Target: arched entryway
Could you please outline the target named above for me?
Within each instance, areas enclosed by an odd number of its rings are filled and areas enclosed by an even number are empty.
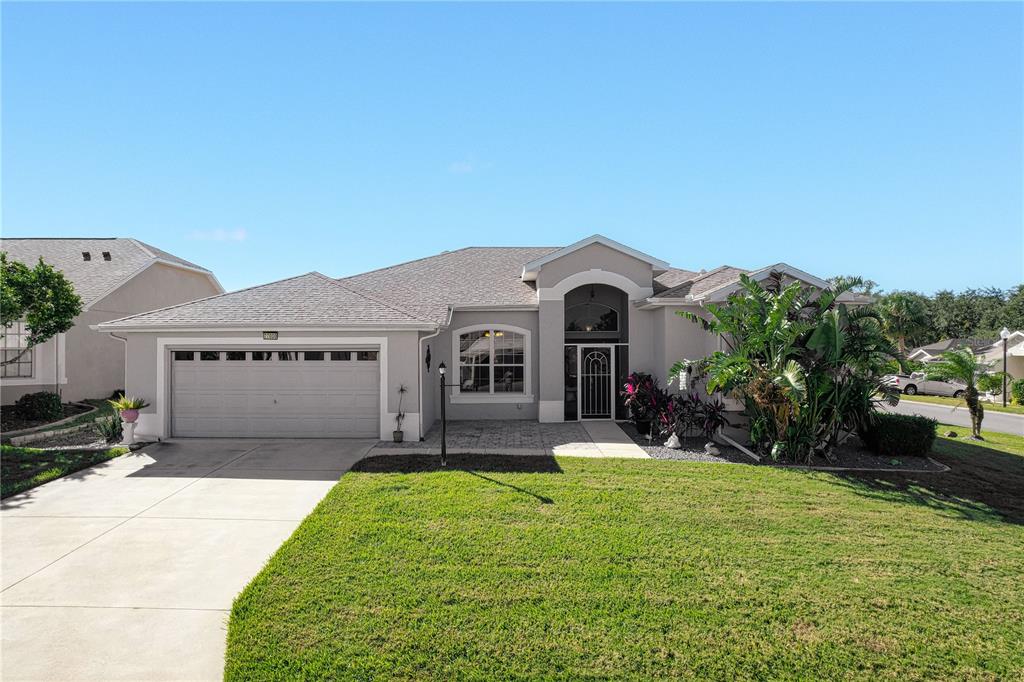
[[[596,283],[579,286],[564,295],[565,420],[570,421],[592,419],[617,419],[625,415],[618,389],[628,372],[628,298],[626,292],[609,285]]]

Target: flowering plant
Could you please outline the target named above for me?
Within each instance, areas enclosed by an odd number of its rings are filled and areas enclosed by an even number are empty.
[[[624,403],[629,412],[631,421],[637,425],[650,423],[659,420],[666,407],[670,402],[667,392],[658,385],[658,380],[649,374],[638,372],[633,372],[628,376],[623,388],[622,395]]]

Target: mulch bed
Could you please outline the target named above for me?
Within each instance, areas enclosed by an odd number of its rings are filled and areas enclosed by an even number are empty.
[[[857,470],[862,469],[884,471],[920,471],[932,473],[940,473],[946,471],[946,467],[929,458],[912,456],[904,457],[888,457],[877,455],[868,450],[856,435],[850,437],[833,452],[833,458],[830,460],[820,456],[815,456],[807,463],[773,462],[767,457],[762,463],[781,467],[839,469]]]
[[[714,444],[721,454],[711,455],[704,451],[706,440],[702,438],[682,439],[682,449],[673,449],[663,446],[664,439],[658,438],[650,441],[630,423],[620,423],[622,430],[652,458],[687,461],[736,463],[797,468],[810,468],[893,471],[922,471],[936,473],[944,472],[946,467],[928,458],[916,457],[905,457],[899,458],[879,456],[867,450],[856,436],[851,436],[834,452],[831,460],[819,456],[813,457],[808,463],[773,462],[768,456],[757,462],[733,447],[718,443]]]
[[[30,419],[24,418],[17,409],[12,406],[5,406],[0,413],[0,428],[4,433],[41,426],[87,412],[92,408],[78,404],[68,403],[63,405],[63,415],[57,419],[48,420]]]
[[[103,446],[110,447],[110,445],[90,427],[73,432],[55,435],[25,444],[25,447],[38,448],[97,447]]]

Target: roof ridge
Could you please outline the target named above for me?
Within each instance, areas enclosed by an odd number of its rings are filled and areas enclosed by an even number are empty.
[[[365,275],[383,271],[399,267],[453,253],[465,250],[473,247],[463,247],[458,249],[445,251],[437,254],[433,254],[387,266],[382,267],[358,273],[341,278],[337,278],[338,280],[349,279]]]
[[[261,288],[305,277],[314,274],[320,275],[320,273],[308,272],[302,274],[277,280],[232,291],[228,291],[218,294],[155,309],[142,312],[103,322],[105,324],[130,320],[134,318],[183,307],[189,305]]]
[[[344,284],[340,281],[325,275],[314,270],[311,274],[315,275],[349,292],[363,297],[408,316],[414,320],[420,322],[433,323],[425,320],[418,315],[392,302],[371,294],[359,288],[354,288],[350,285]]]
[[[465,246],[457,249],[447,250],[440,253],[430,255],[417,258],[391,265],[373,269],[339,278],[336,280],[348,280],[367,275],[381,272],[435,258],[474,249],[521,249],[525,248],[544,249],[557,249],[563,247],[555,247],[541,246],[537,247],[525,246]]]
[[[132,238],[127,238],[127,240],[142,251],[147,256],[152,259],[157,259],[156,254],[149,249],[144,243],[139,240]]]

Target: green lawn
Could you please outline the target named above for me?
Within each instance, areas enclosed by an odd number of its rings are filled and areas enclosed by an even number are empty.
[[[907,395],[905,394],[900,396],[901,400],[926,403],[949,406],[950,407],[960,407],[966,410],[966,404],[962,399],[942,396],[920,395]],[[1009,404],[1005,407],[1002,406],[1000,398],[998,402],[994,403],[982,402],[985,411],[1002,412],[1017,414],[1024,414],[1024,406]]]
[[[0,451],[0,498],[4,498],[27,490],[87,467],[113,458],[128,452],[128,448],[117,447],[102,451],[71,450],[67,451],[50,451],[32,448],[1,445]]]
[[[346,475],[235,601],[229,625],[225,678],[233,680],[298,679],[555,679],[758,678],[1021,679],[1024,664],[1024,438],[988,433],[985,445],[940,439],[934,457],[954,468],[947,474],[840,475],[759,466],[632,460],[462,457],[441,471],[431,457],[374,458]]]

